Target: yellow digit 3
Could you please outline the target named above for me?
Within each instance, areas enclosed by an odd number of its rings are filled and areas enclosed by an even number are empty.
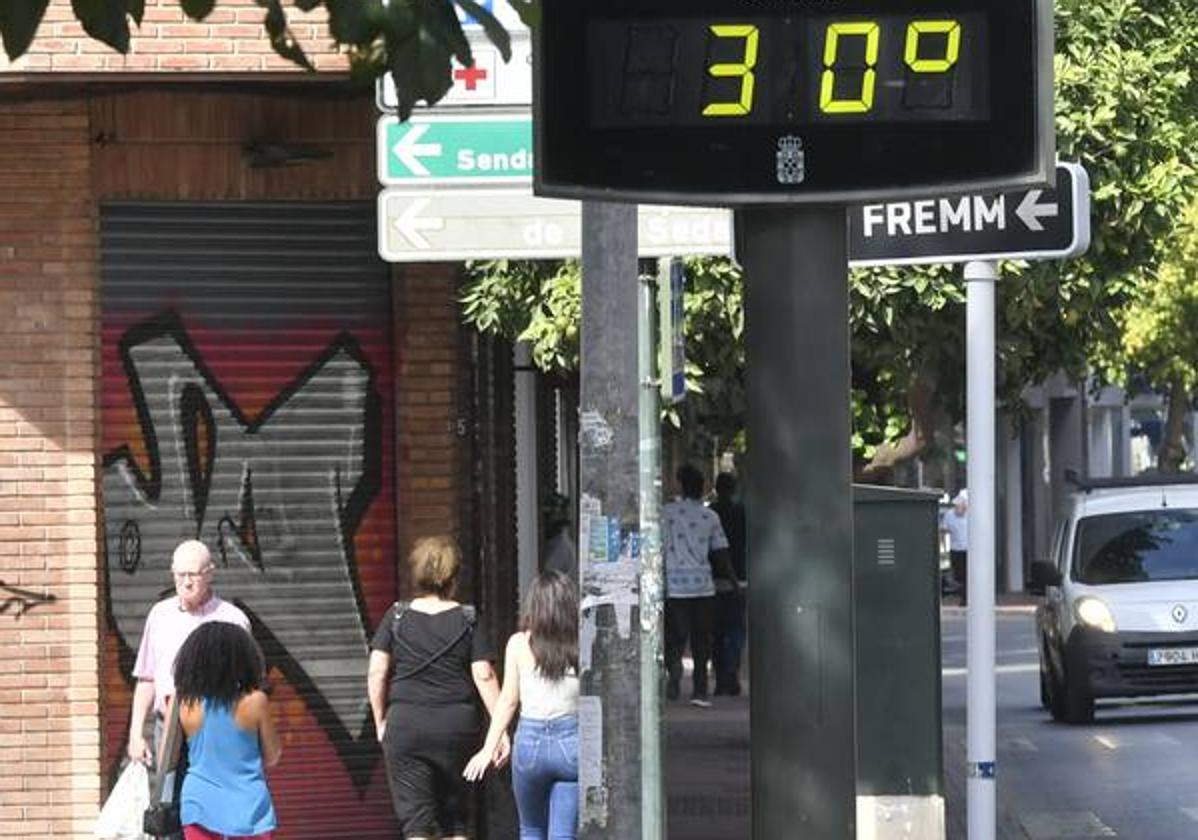
[[[716,102],[706,105],[702,111],[702,115],[708,117],[743,116],[749,113],[753,107],[754,77],[753,69],[756,65],[759,34],[757,26],[743,24],[710,25],[710,31],[715,38],[737,38],[745,40],[742,61],[737,63],[717,63],[708,67],[708,75],[717,78],[739,77],[741,81],[740,93],[737,101],[727,102]]]

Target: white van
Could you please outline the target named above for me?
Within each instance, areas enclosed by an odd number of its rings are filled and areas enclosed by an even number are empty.
[[[1040,699],[1056,720],[1085,724],[1093,719],[1095,698],[1118,698],[1198,692],[1198,476],[1176,475],[1133,479],[1089,480],[1071,495],[1069,509],[1055,533],[1049,561],[1032,564],[1032,587],[1044,587],[1045,601],[1036,611],[1040,653]]]

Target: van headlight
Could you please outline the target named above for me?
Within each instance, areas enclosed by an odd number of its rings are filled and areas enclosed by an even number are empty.
[[[1099,598],[1090,596],[1084,596],[1075,602],[1074,609],[1077,620],[1083,624],[1113,634],[1116,630],[1114,618],[1107,604]]]

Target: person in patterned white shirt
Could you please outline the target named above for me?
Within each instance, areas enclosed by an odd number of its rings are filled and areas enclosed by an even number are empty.
[[[734,578],[728,549],[729,545],[717,514],[702,504],[704,477],[693,465],[683,464],[676,473],[681,496],[662,508],[662,540],[666,574],[665,637],[665,659],[667,671],[667,699],[674,700],[679,698],[682,670],[682,654],[689,642],[694,665],[692,703],[708,707],[707,674],[712,645],[715,605],[714,567],[717,576]]]

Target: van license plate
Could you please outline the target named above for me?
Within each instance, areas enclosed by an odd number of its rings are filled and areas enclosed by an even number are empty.
[[[1164,666],[1193,664],[1198,663],[1198,648],[1166,648],[1162,649],[1148,649],[1147,664],[1151,666]]]

